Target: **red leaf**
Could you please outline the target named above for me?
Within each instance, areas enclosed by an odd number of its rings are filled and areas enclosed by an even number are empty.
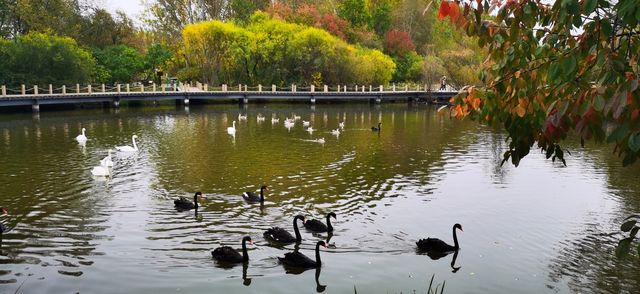
[[[443,20],[445,17],[449,16],[449,5],[447,1],[446,0],[442,0],[439,11],[438,18],[439,20]]]

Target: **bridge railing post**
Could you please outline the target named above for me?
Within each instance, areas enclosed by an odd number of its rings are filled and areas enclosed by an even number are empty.
[[[92,89],[90,83],[87,87],[89,95],[90,94],[92,94]]]
[[[154,82],[152,85],[152,91],[155,92],[156,92],[156,85]]]
[[[324,85],[324,89],[323,89],[325,93],[328,92],[328,85]]]
[[[405,92],[409,91],[408,90],[408,86],[409,85],[405,84]]]
[[[105,84],[101,84],[101,92],[104,93],[106,92],[106,89]]]
[[[315,85],[311,85],[310,88],[310,90],[311,92],[315,92]]]
[[[52,95],[53,93],[53,88],[52,84],[47,85],[50,87],[48,87],[49,89],[49,95]]]
[[[174,92],[177,91],[177,84],[173,84],[173,90]]]
[[[121,91],[121,84],[116,84],[116,90],[119,95]]]
[[[363,86],[365,85],[361,86],[361,91],[364,92],[365,92],[365,86]]]
[[[358,89],[358,85],[355,85],[355,92],[358,92],[359,88]]]
[[[238,86],[238,91],[241,92],[242,90],[242,86],[240,83]]]
[[[277,90],[277,89],[276,85],[272,84],[272,92],[276,92]]]
[[[126,86],[126,92],[129,93],[130,91],[130,84],[127,83]]]
[[[379,92],[383,92],[384,90],[384,89],[383,85],[380,85],[379,88]]]
[[[76,94],[80,94],[80,85],[78,84],[76,84]]]
[[[396,86],[394,82],[392,85],[392,91],[395,92],[396,90]]]
[[[63,85],[62,88],[62,94],[65,95],[66,95],[66,85]]]
[[[244,91],[247,92],[247,86],[245,83],[244,87]]]
[[[6,87],[7,86],[3,85],[1,87],[1,94],[2,96],[6,96]]]
[[[161,92],[164,93],[165,91],[165,85],[166,84],[162,83],[161,88]]]
[[[372,92],[373,88],[372,85],[369,85],[369,92]]]
[[[349,91],[348,90],[347,85],[345,85],[344,84],[343,89],[345,93]]]
[[[262,86],[260,83],[258,86],[258,92],[262,92]]]
[[[340,92],[341,88],[341,87],[339,84],[337,87],[337,92]]]
[[[208,91],[208,84],[204,84],[204,91]]]
[[[38,85],[34,85],[33,92],[34,95],[38,95],[39,94],[38,91]]]
[[[143,82],[140,86],[140,92],[144,93],[145,91]]]
[[[21,95],[26,95],[26,89],[24,84],[22,84],[21,87]]]

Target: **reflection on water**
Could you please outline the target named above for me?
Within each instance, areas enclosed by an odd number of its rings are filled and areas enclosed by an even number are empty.
[[[257,104],[244,109],[233,105],[154,108],[41,113],[36,120],[30,114],[0,115],[0,206],[10,207],[10,215],[3,221],[14,229],[4,235],[0,255],[0,293],[17,291],[28,293],[73,293],[202,292],[214,288],[222,293],[305,293],[316,292],[351,293],[355,287],[362,293],[424,292],[433,273],[446,282],[448,293],[632,292],[640,286],[637,255],[620,261],[612,256],[619,235],[613,234],[626,214],[640,210],[638,168],[622,169],[606,147],[578,148],[579,144],[569,144],[573,154],[566,168],[533,153],[519,168],[500,167],[505,137],[500,133],[468,121],[454,121],[438,116],[429,106],[383,105],[293,105]],[[261,233],[272,225],[290,229],[292,215],[321,216],[333,211],[338,215],[333,234],[314,234],[303,229],[300,250],[311,255],[318,240],[325,240],[330,248],[322,250],[323,270],[305,271],[296,276],[286,275],[276,258],[294,249],[294,244],[278,248],[267,245]],[[461,223],[466,230],[458,235],[461,249],[452,256],[438,260],[415,254],[415,240],[429,236],[450,236],[452,223]],[[234,247],[245,234],[253,237],[249,264],[224,269],[216,267],[209,252],[223,244]],[[138,135],[139,153],[111,155],[114,165],[109,181],[94,181],[89,170],[114,146],[130,144],[132,135]],[[180,196],[190,198],[196,190],[206,195],[197,211],[175,211],[173,200]],[[246,204],[240,193],[254,191],[267,184],[264,205]],[[74,139],[84,126],[90,139],[82,147]],[[237,122],[233,137],[226,131],[240,113],[248,118]],[[284,119],[297,116],[301,118],[285,128]],[[308,121],[315,131],[308,132],[301,121]],[[330,133],[346,122],[338,137]],[[370,130],[382,121],[380,133]],[[257,113],[271,119],[258,122]]]

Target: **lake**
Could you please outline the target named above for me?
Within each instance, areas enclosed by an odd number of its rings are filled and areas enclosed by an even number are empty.
[[[438,114],[432,106],[413,104],[316,104],[251,104],[246,106],[224,105],[159,106],[11,114],[0,114],[0,206],[8,207],[10,214],[1,218],[12,230],[3,236],[0,258],[0,293],[317,293],[425,293],[433,275],[433,288],[446,282],[445,293],[631,293],[640,289],[639,260],[637,253],[620,260],[613,253],[620,238],[619,225],[628,214],[640,211],[639,165],[623,168],[609,145],[580,147],[579,141],[567,141],[567,167],[547,159],[535,150],[517,168],[500,162],[506,147],[504,132],[468,120],[460,121]],[[329,248],[321,248],[322,269],[288,274],[276,258],[294,249],[294,245],[272,247],[264,239],[261,232],[275,225],[292,231],[292,219],[297,214],[323,219],[327,212],[337,213]],[[460,222],[464,231],[458,233],[461,249],[452,265],[453,254],[436,260],[416,251],[416,240],[434,236],[452,244],[452,225]],[[247,266],[223,267],[212,260],[211,251],[222,244],[239,248],[242,236],[251,236],[255,244],[248,245],[250,260]],[[138,153],[113,153],[114,166],[109,179],[93,178],[90,171],[116,145],[130,145],[132,135],[137,135]],[[198,190],[205,195],[198,213],[176,211],[172,200],[182,195],[190,198]],[[302,228],[301,252],[313,258],[315,242],[328,239],[327,233],[313,234]],[[245,203],[240,195],[245,191],[258,191],[261,185],[268,185],[263,206]],[[88,140],[83,147],[74,140],[84,126]],[[284,128],[285,117],[301,116],[292,128]],[[337,138],[329,132],[344,121],[346,126]],[[308,120],[316,131],[308,133],[302,123]],[[226,132],[236,119],[235,137]],[[381,133],[369,130],[382,121]],[[266,121],[257,121],[257,114],[265,115]],[[247,120],[238,121],[238,114],[247,115]]]

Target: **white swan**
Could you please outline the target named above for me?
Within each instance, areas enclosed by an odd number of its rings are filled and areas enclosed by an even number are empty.
[[[316,139],[315,141],[316,143],[325,144],[325,140],[324,137],[322,138]]]
[[[242,116],[241,114],[238,114],[238,121],[245,120],[247,120],[247,115]]]
[[[294,120],[299,120],[302,118],[300,116],[293,114],[293,120],[296,121]]]
[[[87,141],[87,137],[85,135],[85,130],[87,129],[83,128],[82,129],[82,133],[75,138],[79,143],[83,143]]]
[[[271,120],[272,124],[280,123],[279,122],[279,118],[274,117],[273,116]]]
[[[110,172],[108,168],[104,166],[100,165],[99,166],[95,166],[91,171],[91,172],[94,177],[106,177],[110,176]]]
[[[262,114],[258,114],[257,117],[257,121],[264,121],[265,119],[265,118]]]
[[[102,159],[100,162],[101,165],[107,167],[113,167],[114,164],[113,163],[111,156],[111,149],[109,149],[108,152],[108,156]]]
[[[134,152],[138,151],[138,148],[136,142],[137,135],[133,135],[132,137],[133,147],[129,146],[117,146],[114,148],[118,151],[123,152]]]
[[[339,127],[340,129],[344,129],[345,125],[344,121],[339,123]]]
[[[314,132],[315,130],[311,127],[307,128],[306,131],[310,133],[310,134]]]
[[[231,135],[235,135],[236,131],[235,125],[236,121],[233,121],[233,125],[232,127],[228,127],[227,129],[227,133]]]
[[[336,130],[332,130],[331,133],[332,135],[339,136],[340,134],[340,129],[334,129]]]
[[[303,121],[303,126],[307,127],[310,126],[310,121]]]

